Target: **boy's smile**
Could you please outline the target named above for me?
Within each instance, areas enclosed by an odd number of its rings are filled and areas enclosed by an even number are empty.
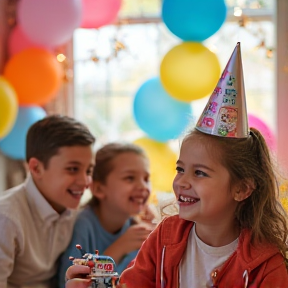
[[[80,190],[82,191],[76,191],[71,189],[67,189],[68,192],[76,199],[81,199],[82,195],[83,195],[84,191]]]
[[[85,190],[90,184],[92,180],[91,176],[94,165],[92,150],[92,146],[72,146],[70,147],[66,146],[60,148],[57,154],[51,157],[46,168],[39,160],[37,164],[37,169],[32,167],[31,172],[35,183],[38,189],[54,209],[59,213],[63,212],[67,208],[77,208],[81,198]],[[29,163],[37,160],[34,157]]]

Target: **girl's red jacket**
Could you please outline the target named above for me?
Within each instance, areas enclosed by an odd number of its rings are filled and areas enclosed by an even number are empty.
[[[127,288],[179,288],[179,264],[186,247],[189,234],[194,223],[181,219],[177,215],[165,218],[149,236],[142,246],[132,266],[126,269],[122,274],[120,279],[120,283],[126,284]],[[211,276],[214,287],[221,288],[288,288],[288,276],[283,257],[277,247],[267,243],[254,246],[251,243],[251,232],[245,228],[240,235],[237,249],[222,266],[219,270],[211,271]],[[198,287],[193,287],[191,282],[191,288],[200,288]]]

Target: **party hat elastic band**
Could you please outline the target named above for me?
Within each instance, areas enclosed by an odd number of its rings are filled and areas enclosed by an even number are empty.
[[[249,134],[248,120],[247,113],[245,92],[243,74],[240,45],[240,42],[238,42],[219,80],[217,85],[212,94],[196,125],[196,129],[204,133],[222,137],[239,138],[247,138]]]

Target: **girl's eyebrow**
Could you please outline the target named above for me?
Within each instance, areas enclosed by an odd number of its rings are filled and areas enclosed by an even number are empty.
[[[213,172],[215,172],[213,169],[203,164],[194,164],[193,167],[198,168],[203,168]]]
[[[193,167],[196,169],[203,168],[210,171],[214,172],[216,171],[211,168],[203,164],[193,164]],[[182,164],[184,164],[181,160],[177,160],[176,164],[184,165]]]

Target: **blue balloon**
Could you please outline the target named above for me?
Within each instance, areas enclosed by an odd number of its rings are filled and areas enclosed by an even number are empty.
[[[162,7],[162,17],[163,21],[171,32],[184,41],[189,41],[200,42],[208,38],[218,31],[226,19],[227,8],[224,0],[164,0]]]
[[[151,138],[160,142],[165,142],[169,140],[178,138],[188,125],[192,116],[192,109],[190,103],[179,101],[169,95],[164,89],[160,81],[159,76],[148,80],[140,87],[135,96],[133,106],[135,120],[141,129]]]
[[[36,106],[24,106],[19,108],[17,118],[15,123],[12,129],[8,135],[0,141],[0,148],[3,153],[7,156],[14,159],[24,160],[26,155],[26,137],[29,127],[36,122],[46,116],[45,110],[40,107]]]

